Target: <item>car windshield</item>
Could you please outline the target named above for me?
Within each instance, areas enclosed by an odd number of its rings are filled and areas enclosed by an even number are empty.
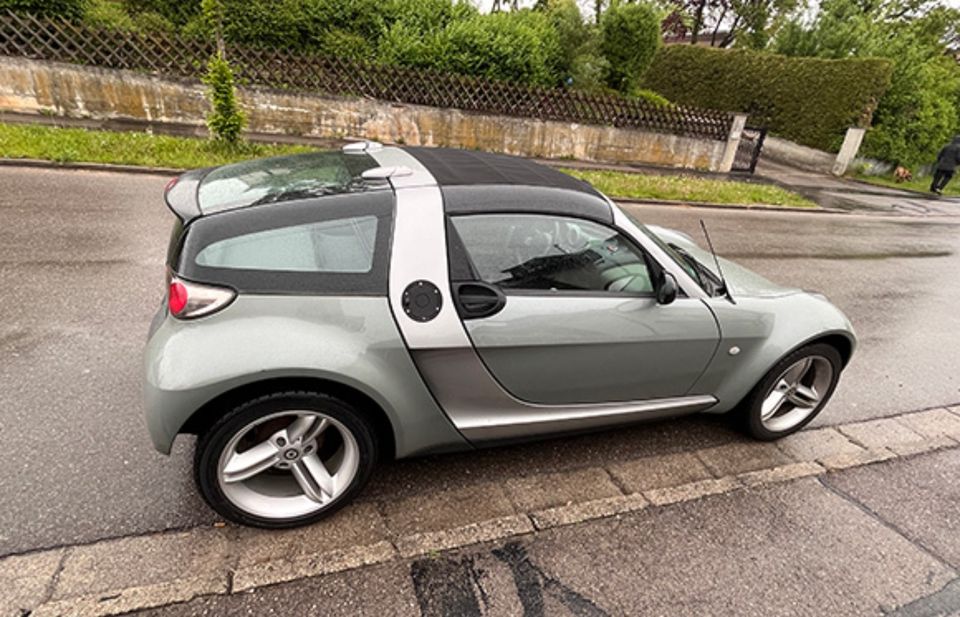
[[[721,295],[723,290],[721,281],[714,273],[683,248],[666,242],[629,212],[624,209],[624,214],[653,242],[681,267],[710,295]]]
[[[376,160],[364,153],[345,154],[340,151],[327,151],[255,160],[228,165],[214,169],[204,177],[199,187],[198,198],[199,207],[204,214],[248,206],[340,193],[362,191],[388,187],[384,182],[368,182],[361,179],[361,173],[377,166]]]

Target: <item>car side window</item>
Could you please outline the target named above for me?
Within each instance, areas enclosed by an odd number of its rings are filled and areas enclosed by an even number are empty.
[[[374,215],[344,218],[266,230],[232,237],[211,243],[198,252],[195,258],[197,265],[211,268],[298,272],[335,273],[367,273],[372,269],[378,220]]]
[[[575,218],[534,214],[485,214],[456,216],[451,220],[480,279],[506,290],[531,291],[557,291],[624,293],[642,295],[653,294],[652,278],[644,255],[632,242],[615,230],[595,222]]]

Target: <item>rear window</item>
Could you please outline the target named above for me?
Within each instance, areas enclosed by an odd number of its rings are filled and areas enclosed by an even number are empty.
[[[376,160],[364,153],[346,154],[340,151],[325,151],[254,160],[223,166],[210,171],[202,180],[198,189],[198,202],[201,212],[208,214],[247,206],[327,195],[366,191],[389,188],[385,182],[365,182],[360,176],[366,170],[377,167]]]
[[[195,258],[197,264],[208,268],[253,269],[272,271],[366,273],[372,269],[378,222],[376,216],[362,216],[279,228],[242,235],[212,243],[200,251]]]

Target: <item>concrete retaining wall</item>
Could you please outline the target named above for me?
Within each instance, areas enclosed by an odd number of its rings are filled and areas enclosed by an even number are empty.
[[[839,152],[835,154],[811,148],[780,138],[769,136],[765,140],[762,155],[766,159],[793,167],[821,173],[842,176],[853,162],[862,143],[865,133],[865,129],[852,127],[847,130]]]
[[[393,143],[478,149],[541,158],[565,158],[618,163],[636,163],[719,171],[727,143],[628,129],[462,112],[458,110],[396,104],[362,98],[324,97],[258,88],[245,88],[240,90],[240,101],[248,117],[251,132],[309,138],[334,139],[364,138]],[[199,135],[206,134],[203,122],[207,107],[203,86],[195,81],[156,77],[138,73],[0,56],[0,112],[44,115],[110,121],[177,125]]]
[[[762,157],[771,161],[806,170],[827,174],[832,173],[836,160],[836,155],[802,145],[780,138],[767,135],[763,145]]]

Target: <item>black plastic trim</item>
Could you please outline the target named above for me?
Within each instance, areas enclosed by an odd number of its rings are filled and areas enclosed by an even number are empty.
[[[487,185],[476,185],[472,186],[448,186],[440,188],[443,194],[445,212],[449,215],[472,214],[524,213],[574,217],[586,219],[609,226],[613,226],[614,220],[613,212],[608,202],[597,195],[560,188],[552,188],[535,186]]]

